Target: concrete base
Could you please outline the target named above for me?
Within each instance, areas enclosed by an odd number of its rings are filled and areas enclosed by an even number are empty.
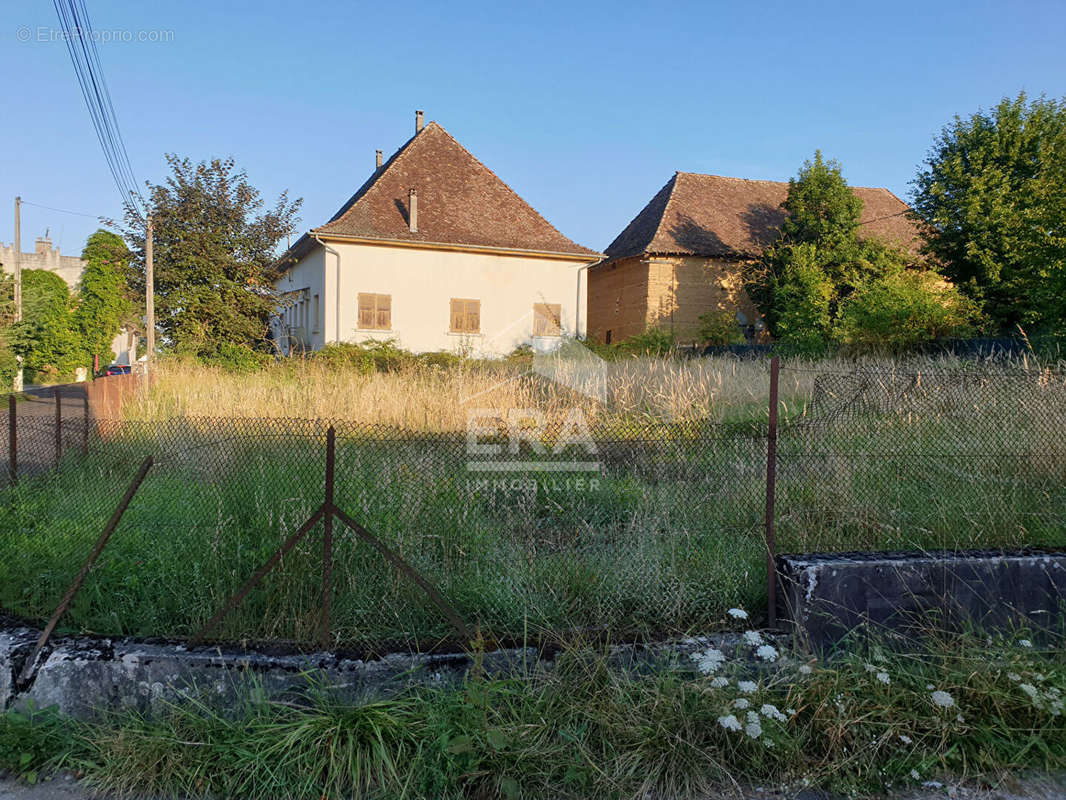
[[[837,643],[859,628],[914,636],[935,629],[957,630],[966,626],[985,631],[1021,628],[1031,629],[1036,637],[1055,631],[1061,633],[1066,605],[1066,552],[1018,551],[925,552],[812,554],[778,557],[780,617],[791,621],[794,634],[813,649],[823,649]]]

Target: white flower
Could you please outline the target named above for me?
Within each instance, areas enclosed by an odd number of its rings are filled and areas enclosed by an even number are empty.
[[[802,664],[798,669],[800,674],[807,675],[811,674],[812,670],[811,666],[806,664]]]
[[[877,673],[875,677],[880,682],[884,684],[889,685],[891,682],[890,678],[887,672],[881,672]]]
[[[743,698],[739,698],[734,701],[734,707],[738,709],[743,710],[749,708],[750,703],[747,699]]]
[[[778,657],[778,652],[773,646],[766,644],[759,647],[756,652],[756,655],[761,659],[768,662],[774,662]]]
[[[1019,687],[1023,692],[1029,696],[1035,706],[1039,708],[1042,706],[1039,690],[1034,686],[1025,682],[1025,684],[1020,684]]]
[[[874,665],[867,662],[864,666],[865,670],[870,673],[878,671],[878,668]]]
[[[955,703],[954,698],[947,692],[937,690],[932,692],[931,698],[935,705],[946,708],[954,707]]]
[[[755,692],[758,688],[756,683],[751,681],[738,681],[737,686],[739,691],[745,694],[750,694]]]
[[[751,630],[743,632],[743,639],[748,645],[756,647],[765,643],[761,635],[758,631]]]
[[[711,686],[714,688],[722,688],[728,685],[730,680],[723,676],[719,676],[714,678],[711,682]]]
[[[926,687],[927,690],[932,691],[936,688],[935,687],[933,684],[927,684]]]
[[[729,616],[733,617],[735,619],[741,620],[748,619],[748,614],[745,610],[738,608],[732,608],[727,611]]]
[[[937,781],[930,780],[922,783],[923,788],[936,789],[942,788],[943,784]]]
[[[910,777],[911,777],[915,780],[920,780],[920,775],[916,769],[912,769],[910,772]]]
[[[903,744],[908,745],[912,744],[912,740],[909,736],[903,735],[899,735],[899,739]]]
[[[747,713],[747,723],[745,726],[745,731],[750,738],[757,739],[762,733],[761,721],[758,714],[752,710]]]
[[[785,713],[790,717],[794,717],[797,713],[795,709],[791,708],[786,708]]]
[[[1025,648],[1032,648],[1032,643],[1030,640],[1024,639],[1019,641],[1019,645]]]
[[[1014,682],[1017,682],[1021,680],[1021,676],[1018,674],[1010,671],[1007,675],[1008,679]]]
[[[787,722],[787,717],[783,713],[779,711],[775,705],[769,704],[763,704],[759,712],[765,717],[776,720],[780,722]]]
[[[961,724],[965,721],[963,716],[962,714],[958,714],[956,718],[956,721]]]
[[[709,648],[705,651],[692,653],[690,657],[697,662],[697,666],[700,672],[704,674],[713,674],[725,662],[725,655],[720,650],[713,648]]]
[[[735,715],[731,714],[727,716],[721,716],[717,719],[720,726],[727,730],[739,731],[743,727]]]

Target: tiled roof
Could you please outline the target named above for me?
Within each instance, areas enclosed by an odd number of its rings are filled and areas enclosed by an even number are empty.
[[[648,253],[735,257],[758,256],[776,237],[786,214],[781,207],[787,196],[789,183],[677,172],[606,249],[607,256],[612,259]],[[919,242],[918,229],[906,215],[907,205],[886,188],[851,187],[864,202],[859,231],[863,237],[878,237],[916,253]]]
[[[330,221],[313,231],[321,236],[336,235],[396,241],[497,248],[595,257],[599,254],[572,241],[559,232],[497,176],[472,155],[438,124],[431,122],[401,147],[341,208]],[[417,193],[417,232],[411,232],[408,219],[409,190],[413,187]]]

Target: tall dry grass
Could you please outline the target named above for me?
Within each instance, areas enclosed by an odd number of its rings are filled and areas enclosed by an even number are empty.
[[[504,416],[513,409],[535,409],[549,421],[565,417],[576,406],[591,424],[628,420],[678,421],[691,419],[722,421],[764,419],[768,407],[769,361],[721,357],[678,359],[648,357],[609,361],[558,358],[524,364],[474,362],[448,367],[413,363],[388,372],[363,373],[306,359],[284,361],[257,372],[241,374],[188,362],[164,361],[157,368],[151,389],[138,395],[123,411],[124,418],[156,420],[175,416],[340,419],[425,432],[466,430],[470,412],[488,410]],[[1025,358],[993,364],[980,364],[951,357],[926,357],[903,360],[869,359],[861,361],[840,358],[784,363],[779,386],[783,412],[790,417],[804,414],[818,373],[850,373],[860,366],[887,371],[979,370],[1042,373],[1047,369]]]

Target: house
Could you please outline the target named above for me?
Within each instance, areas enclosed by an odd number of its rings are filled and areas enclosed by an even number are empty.
[[[564,336],[584,336],[587,268],[603,256],[566,238],[435,122],[424,125],[421,111],[416,113],[415,135],[384,163],[378,150],[376,170],[330,220],[304,234],[278,261],[280,276],[275,286],[283,300],[271,330],[282,351],[318,349],[329,343],[389,339],[414,352],[449,351],[488,357],[507,354],[523,344],[550,351]]]
[[[764,326],[744,286],[744,269],[776,238],[786,214],[781,207],[787,196],[789,183],[677,172],[606,249],[606,259],[588,270],[588,329],[591,340],[608,343],[617,342],[656,326],[670,330],[682,341],[695,341],[702,314],[715,310],[732,312],[749,339],[759,338]],[[918,230],[906,215],[907,205],[885,188],[852,187],[864,202],[859,235],[880,238],[914,251],[918,244]]]

